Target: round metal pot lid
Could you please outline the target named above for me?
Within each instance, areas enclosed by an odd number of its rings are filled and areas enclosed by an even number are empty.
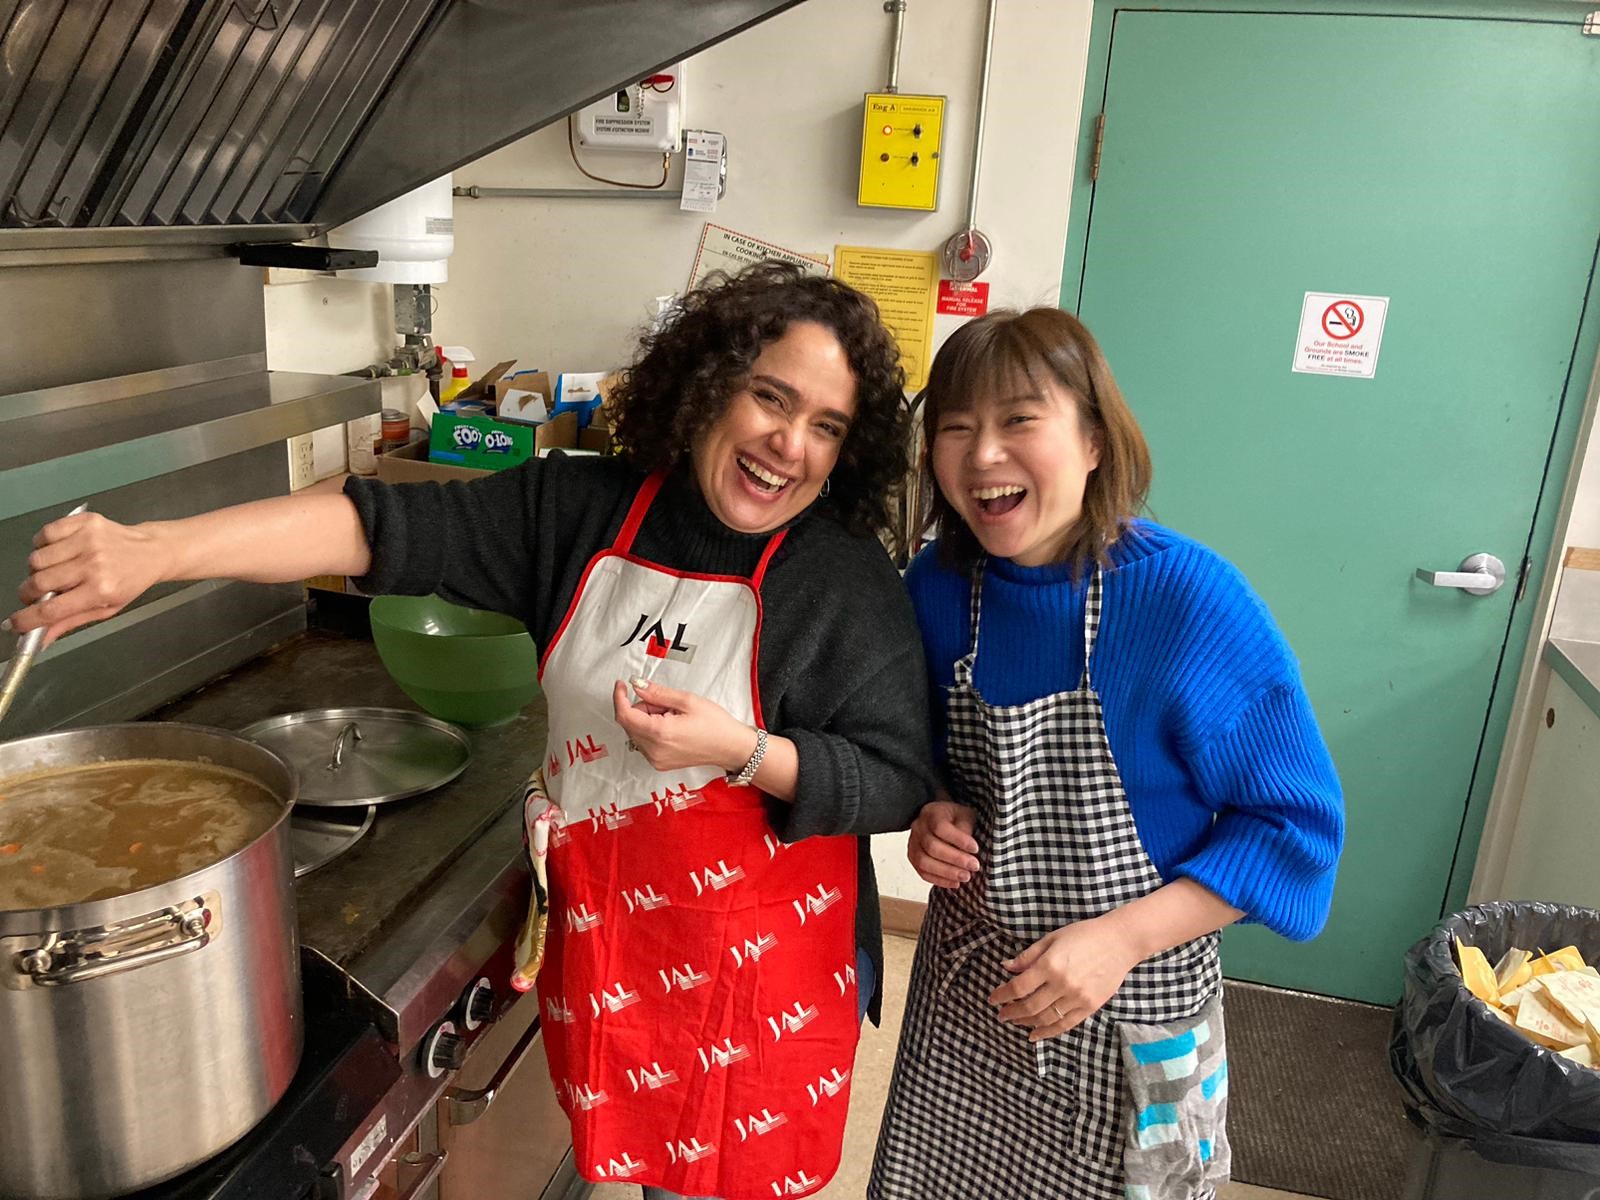
[[[340,808],[320,811],[297,807],[290,813],[289,824],[295,879],[308,874],[336,858],[358,842],[371,829],[377,810],[376,804],[363,808]]]
[[[409,710],[358,707],[310,710],[273,717],[248,726],[239,733],[278,753],[297,773],[299,781],[298,803],[322,807],[343,807],[384,803],[423,794],[456,779],[467,766],[471,751],[466,733],[452,725]]]

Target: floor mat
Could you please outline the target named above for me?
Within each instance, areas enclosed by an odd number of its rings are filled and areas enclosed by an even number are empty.
[[[1228,1131],[1233,1153],[1232,1174],[1236,1181],[1336,1200],[1393,1200],[1402,1193],[1408,1158],[1417,1136],[1405,1117],[1386,1059],[1392,1012],[1387,1009],[1230,981],[1226,986],[1225,1016],[1229,1055]]]

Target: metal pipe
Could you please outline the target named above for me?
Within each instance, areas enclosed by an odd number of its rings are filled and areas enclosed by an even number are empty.
[[[976,220],[980,173],[986,124],[986,114],[991,74],[992,52],[998,0],[989,0],[987,16],[979,97],[977,110],[967,220],[968,230],[976,228]]]
[[[892,48],[887,83],[885,89],[886,94],[896,94],[898,90],[898,80],[904,31],[905,13],[908,0],[884,0],[883,11],[892,15],[893,19]]]
[[[588,199],[611,200],[664,200],[676,202],[681,200],[681,195],[676,191],[620,189],[487,187],[476,185],[452,187],[453,196],[477,199],[496,198]]]

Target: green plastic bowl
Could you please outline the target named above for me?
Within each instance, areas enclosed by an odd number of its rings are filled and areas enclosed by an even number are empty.
[[[373,598],[369,611],[374,642],[386,670],[407,695],[425,711],[438,718],[473,728],[511,721],[539,692],[537,651],[524,625],[513,618],[458,606],[436,597],[384,596]]]

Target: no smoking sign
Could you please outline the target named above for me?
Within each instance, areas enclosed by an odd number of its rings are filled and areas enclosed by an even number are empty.
[[[1381,297],[1309,292],[1305,294],[1292,370],[1295,372],[1372,378],[1375,373],[1389,298]]]

